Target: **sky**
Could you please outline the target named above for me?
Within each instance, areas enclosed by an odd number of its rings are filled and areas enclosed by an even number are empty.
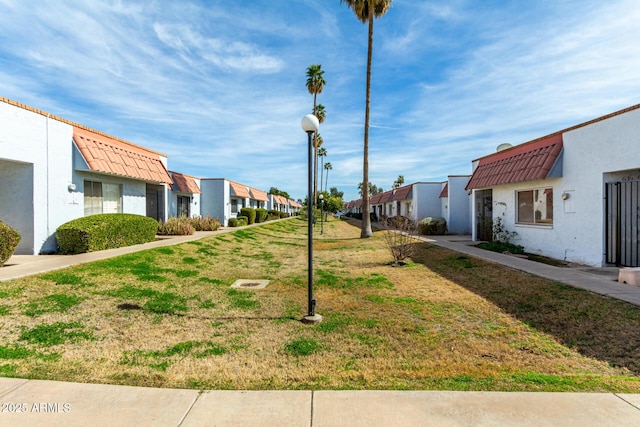
[[[205,178],[225,178],[263,190],[275,187],[303,200],[307,192],[307,137],[300,125],[303,116],[313,111],[313,97],[306,88],[306,68],[320,63],[327,83],[316,101],[326,107],[326,121],[319,127],[330,164],[328,186],[343,192],[345,201],[357,199],[362,175],[367,45],[367,29],[340,0],[91,0],[0,0],[0,95],[168,155],[169,170]],[[449,175],[469,175],[473,160],[491,153],[502,143],[519,144],[636,104],[640,102],[640,1],[628,0],[394,0],[387,14],[375,21],[374,36],[369,147],[369,181],[387,191],[401,174],[407,183],[445,181]]]

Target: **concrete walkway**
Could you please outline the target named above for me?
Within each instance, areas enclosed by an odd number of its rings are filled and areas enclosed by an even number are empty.
[[[560,426],[640,426],[640,394],[598,393],[544,393],[405,391],[207,391],[151,388],[0,378],[0,426],[280,426],[322,427],[327,426]],[[534,262],[512,256],[485,251],[472,246],[468,236],[438,236],[424,240],[468,255],[640,305],[640,288],[616,283],[617,269],[594,269],[586,267],[561,268]],[[0,269],[0,281],[7,280],[151,248],[181,243],[232,230],[223,229],[216,232],[199,232],[192,236],[172,237],[141,245],[73,256],[17,256],[10,259],[9,266]]]
[[[558,426],[567,427],[606,426],[640,426],[640,395],[601,393],[584,394],[572,393],[445,392],[431,391],[207,391],[183,390],[7,379],[0,378],[0,426],[225,426],[327,427],[332,426],[368,427],[375,426],[430,427],[449,426]]]

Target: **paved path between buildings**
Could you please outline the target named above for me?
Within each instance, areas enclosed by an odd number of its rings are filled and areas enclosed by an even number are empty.
[[[570,427],[611,426],[640,427],[640,394],[600,393],[556,393],[417,391],[206,391],[136,387],[5,378],[0,378],[0,426],[258,426],[295,426],[314,427],[337,426],[433,426],[555,426]],[[471,246],[467,236],[435,236],[424,240],[459,252],[640,305],[640,288],[616,283],[617,269],[561,268],[538,263],[507,255],[488,252]],[[174,237],[136,246],[73,256],[58,256],[14,257],[9,260],[10,266],[0,269],[0,281],[11,279],[160,246],[176,244],[228,231],[224,229],[216,232],[201,232],[191,236]]]

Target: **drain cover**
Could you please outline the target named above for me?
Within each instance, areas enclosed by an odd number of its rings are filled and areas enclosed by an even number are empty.
[[[233,288],[244,288],[257,289],[261,289],[265,288],[268,284],[269,280],[246,279],[239,279],[230,286]]]

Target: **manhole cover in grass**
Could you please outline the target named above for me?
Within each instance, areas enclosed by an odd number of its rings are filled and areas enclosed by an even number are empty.
[[[244,279],[239,279],[230,286],[233,288],[240,288],[257,289],[261,289],[265,288],[268,284],[269,280]]]
[[[117,308],[121,310],[140,310],[143,308],[136,304],[124,303],[118,305]]]

